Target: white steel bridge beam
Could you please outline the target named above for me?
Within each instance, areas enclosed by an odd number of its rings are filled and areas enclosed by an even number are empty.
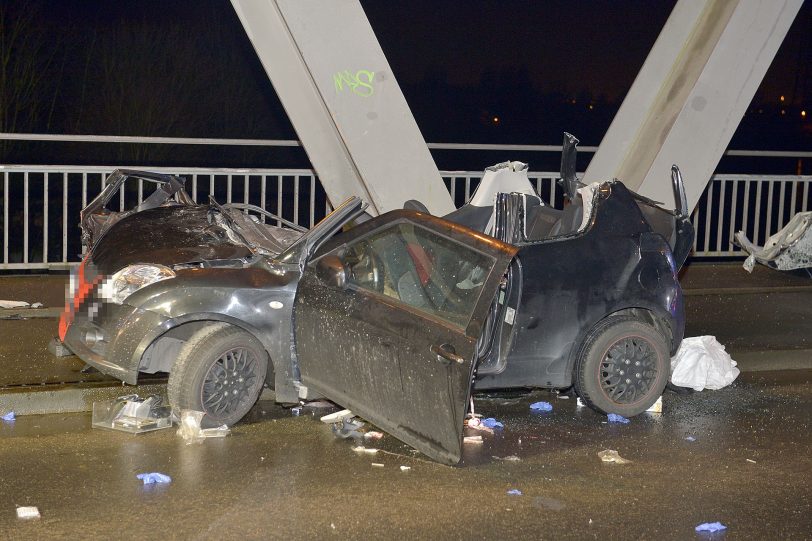
[[[670,182],[670,166],[676,163],[682,170],[690,209],[695,206],[804,0],[679,0],[671,14],[585,173],[584,182],[618,178],[643,195],[671,205],[673,198]]]
[[[450,196],[366,16],[357,0],[231,0],[233,5],[332,203],[336,204],[351,195],[358,195],[370,203],[369,212],[376,214],[399,207],[408,199],[419,199],[433,214],[442,215],[454,210]]]

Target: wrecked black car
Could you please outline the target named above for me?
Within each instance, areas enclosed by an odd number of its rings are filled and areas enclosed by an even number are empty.
[[[686,217],[680,179],[674,174],[677,211],[667,211],[614,181],[578,188],[574,176],[569,179],[569,205],[563,210],[550,209],[530,187],[512,178],[500,188],[499,172],[522,173],[521,167],[510,164],[487,172],[471,202],[443,219],[408,208],[365,220],[361,200],[351,197],[308,232],[264,224],[263,217],[280,224],[281,218],[247,205],[195,205],[184,191],[182,178],[134,171],[115,171],[103,192],[82,212],[87,254],[71,281],[71,294],[60,322],[60,338],[85,362],[128,383],[136,383],[140,372],[169,372],[168,396],[172,407],[204,411],[207,425],[234,424],[251,408],[265,385],[274,389],[279,403],[327,396],[440,462],[455,464],[461,459],[463,423],[472,389],[527,387],[574,388],[596,410],[631,416],[646,410],[661,394],[670,374],[670,359],[684,335],[683,297],[676,275],[692,244],[693,231]],[[128,177],[155,182],[160,186],[143,204],[127,213],[115,213],[104,207]]]

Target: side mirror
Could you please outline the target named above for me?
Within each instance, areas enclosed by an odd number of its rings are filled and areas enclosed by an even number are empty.
[[[675,201],[675,209],[678,216],[687,217],[689,214],[686,195],[681,173],[677,165],[672,165],[671,171],[672,185]]]
[[[316,274],[319,279],[328,285],[335,287],[342,290],[348,288],[347,275],[347,271],[341,259],[334,255],[328,255],[320,259],[316,265]]]
[[[578,183],[576,175],[576,171],[577,145],[580,141],[571,134],[565,132],[563,141],[562,150],[560,172],[562,186],[566,195],[572,202],[577,196]]]

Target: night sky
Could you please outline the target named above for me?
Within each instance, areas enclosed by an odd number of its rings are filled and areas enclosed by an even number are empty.
[[[363,0],[362,4],[427,141],[533,144],[557,144],[564,129],[580,134],[583,144],[597,145],[673,7],[674,0],[540,1],[415,1]],[[0,1],[0,19],[7,30],[27,19],[28,44],[12,50],[12,63],[31,64],[40,75],[25,104],[8,90],[8,75],[0,104],[1,131],[288,139],[296,137],[229,2],[222,0],[127,1],[77,0]],[[741,148],[807,148],[812,141],[811,119],[801,122],[799,112],[812,107],[812,3],[805,3],[731,145]],[[63,144],[52,151],[52,160],[162,162],[171,158],[188,163],[207,163],[212,157],[196,149],[175,150],[113,145],[87,152],[88,145],[73,147]],[[41,155],[42,145],[4,144],[0,158],[9,163],[29,161]],[[217,165],[271,163],[256,148],[224,151]],[[276,153],[274,159],[299,160],[299,156]],[[17,121],[11,124],[9,110],[17,108]]]

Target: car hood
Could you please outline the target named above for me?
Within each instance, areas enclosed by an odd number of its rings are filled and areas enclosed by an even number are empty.
[[[142,211],[124,218],[111,226],[91,251],[91,258],[96,268],[103,274],[111,274],[128,265],[139,263],[155,263],[171,267],[174,265],[229,260],[236,261],[253,255],[251,250],[237,238],[228,228],[209,218],[210,211],[208,206],[177,206],[160,207]]]

